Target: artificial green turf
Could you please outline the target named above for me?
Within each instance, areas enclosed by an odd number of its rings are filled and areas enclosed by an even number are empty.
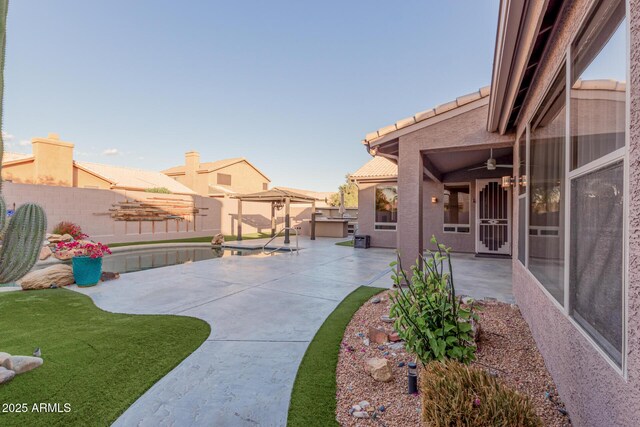
[[[309,346],[298,369],[291,397],[287,423],[289,427],[332,426],[338,426],[335,413],[336,409],[336,370],[341,342],[347,325],[360,306],[374,295],[386,290],[382,288],[361,286],[346,297],[329,316],[318,331]]]
[[[196,237],[180,239],[164,240],[151,241],[133,242],[126,242],[109,244],[109,247],[115,247],[139,245],[171,243],[200,243],[204,242],[208,243],[212,241],[213,236],[205,236],[203,237]],[[243,240],[249,240],[272,237],[270,233],[251,233],[243,235]],[[226,242],[237,240],[237,236],[225,235],[224,237]]]
[[[337,242],[336,245],[349,247],[353,247],[354,243],[353,240],[347,240],[349,241]]]
[[[0,386],[0,426],[6,426],[104,426],[109,425],[135,401],[139,396],[195,350],[209,336],[210,328],[206,322],[195,318],[164,315],[128,315],[105,312],[96,307],[89,297],[66,289],[53,289],[23,292],[11,292],[0,294],[0,351],[18,355],[31,355],[35,347],[41,348],[44,365],[34,370],[17,376],[10,382]],[[70,403],[71,413],[33,413],[33,403]],[[28,413],[8,413],[1,411],[4,403],[27,403]]]

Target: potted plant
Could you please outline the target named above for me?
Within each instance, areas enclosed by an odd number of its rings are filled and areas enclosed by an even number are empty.
[[[93,286],[97,284],[101,278],[102,268],[102,259],[105,254],[112,254],[107,245],[98,242],[96,243],[88,241],[78,240],[80,241],[62,242],[58,243],[57,248],[58,251],[67,251],[73,255],[72,262],[74,279],[77,285],[83,287]]]

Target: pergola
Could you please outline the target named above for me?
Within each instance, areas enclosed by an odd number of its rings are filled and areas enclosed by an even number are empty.
[[[290,204],[295,203],[305,204],[312,203],[311,222],[311,240],[315,240],[315,211],[317,198],[307,195],[286,189],[276,188],[255,193],[231,196],[238,200],[238,209],[237,236],[238,240],[242,240],[242,203],[246,201],[249,202],[262,202],[271,204],[271,224],[272,230],[271,234],[273,238],[276,233],[276,226],[275,215],[276,207],[285,207],[285,239],[284,243],[290,243]]]

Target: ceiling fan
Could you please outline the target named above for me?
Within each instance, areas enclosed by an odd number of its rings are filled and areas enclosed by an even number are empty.
[[[493,158],[493,152],[491,148],[490,151],[490,157],[484,164],[484,166],[477,167],[469,169],[467,170],[470,171],[475,170],[484,169],[486,168],[487,170],[492,171],[496,169],[497,168],[508,168],[512,169],[514,165],[510,164],[497,164],[497,162],[495,158]]]

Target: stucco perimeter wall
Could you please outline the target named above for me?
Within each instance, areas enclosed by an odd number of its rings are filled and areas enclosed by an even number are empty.
[[[533,335],[575,426],[637,426],[640,418],[640,325],[640,89],[640,0],[631,0],[628,21],[631,27],[630,104],[629,191],[629,221],[628,272],[626,318],[627,323],[626,378],[614,369],[541,289],[532,276],[514,256],[513,267],[513,291],[518,304],[532,331]],[[581,18],[586,13],[591,2],[584,0],[575,0],[560,19],[559,30],[552,41],[553,45],[541,62],[542,66],[523,109],[524,120],[518,124],[518,133],[523,133],[527,118],[531,117],[562,61],[568,42],[577,31]],[[517,220],[517,205],[515,205],[515,216]]]
[[[197,196],[145,193],[147,192],[105,190],[10,183],[4,182],[2,192],[9,210],[27,202],[34,202],[40,204],[47,214],[49,232],[59,221],[69,221],[79,224],[85,233],[89,234],[93,239],[107,243],[137,241],[146,241],[208,236],[218,233],[235,234],[237,223],[237,200],[208,198]],[[109,212],[113,205],[126,200],[144,200],[151,197],[185,199],[192,198],[203,216],[197,216],[194,223],[193,218],[155,222],[145,221],[115,221],[110,217]],[[243,234],[269,231],[271,226],[269,203],[243,203]]]
[[[376,183],[358,183],[359,189],[358,201],[359,205],[358,212],[358,235],[371,235],[371,244],[373,247],[392,248],[396,248],[397,242],[397,232],[394,230],[374,230],[375,216],[375,191]]]

